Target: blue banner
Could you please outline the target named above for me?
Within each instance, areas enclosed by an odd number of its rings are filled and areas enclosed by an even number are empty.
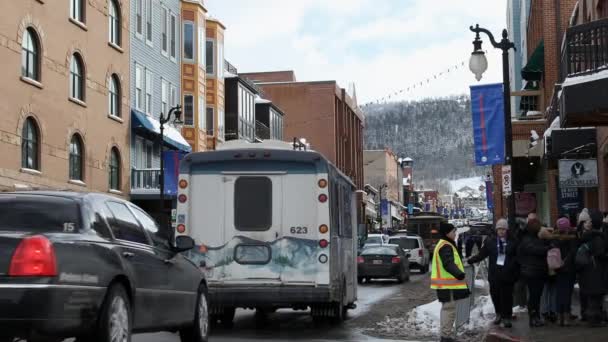
[[[177,186],[179,174],[179,166],[180,162],[187,153],[180,151],[163,151],[164,173],[164,191],[165,195],[172,196],[177,196]]]
[[[471,106],[473,122],[475,157],[475,162],[479,166],[503,164],[505,159],[505,140],[503,83],[486,85],[471,86]]]
[[[487,207],[489,210],[493,210],[494,209],[493,194],[493,183],[490,181],[486,181],[486,195]]]

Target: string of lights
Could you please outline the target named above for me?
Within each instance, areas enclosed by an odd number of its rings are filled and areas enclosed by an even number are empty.
[[[462,61],[447,68],[442,71],[430,76],[424,80],[416,82],[407,87],[393,92],[381,98],[367,102],[359,106],[362,109],[372,105],[377,104],[385,103],[403,94],[409,93],[417,89],[419,89],[438,80],[443,76],[466,66],[467,61]]]

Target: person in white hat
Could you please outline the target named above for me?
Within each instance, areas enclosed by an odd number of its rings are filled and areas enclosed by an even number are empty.
[[[512,328],[511,320],[513,312],[513,288],[518,275],[518,269],[516,260],[517,250],[517,245],[516,240],[508,235],[509,227],[506,219],[502,218],[496,222],[496,234],[486,239],[481,249],[478,254],[468,259],[469,264],[478,263],[489,257],[489,265],[488,278],[490,285],[490,292],[496,315],[494,323],[497,325],[502,323],[503,328]]]

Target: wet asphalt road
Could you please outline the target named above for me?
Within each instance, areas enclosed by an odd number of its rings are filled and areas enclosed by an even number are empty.
[[[294,341],[329,342],[338,341],[380,341],[387,342],[392,340],[374,338],[363,335],[352,321],[365,315],[373,315],[372,306],[386,302],[390,302],[390,298],[401,291],[411,283],[400,285],[389,281],[360,286],[358,290],[358,308],[349,312],[348,320],[342,325],[338,327],[327,325],[317,326],[313,324],[310,314],[304,311],[282,310],[268,316],[266,320],[261,323],[256,320],[255,311],[247,310],[238,310],[233,329],[219,327],[215,329],[210,338],[210,342],[230,342],[263,341],[283,342]],[[132,342],[179,342],[179,336],[175,334],[165,333],[136,335]],[[420,276],[412,275],[413,279]]]

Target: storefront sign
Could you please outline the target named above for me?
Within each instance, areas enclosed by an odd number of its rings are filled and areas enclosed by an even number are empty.
[[[512,180],[511,165],[503,165],[502,168],[502,178],[503,196],[506,197],[510,196],[512,193]]]
[[[584,207],[584,203],[583,190],[578,188],[559,188],[558,191],[558,210],[560,215],[564,215],[575,214],[579,213]]]
[[[597,159],[585,159],[583,160],[559,160],[559,183],[560,188],[575,188],[598,187]]]

